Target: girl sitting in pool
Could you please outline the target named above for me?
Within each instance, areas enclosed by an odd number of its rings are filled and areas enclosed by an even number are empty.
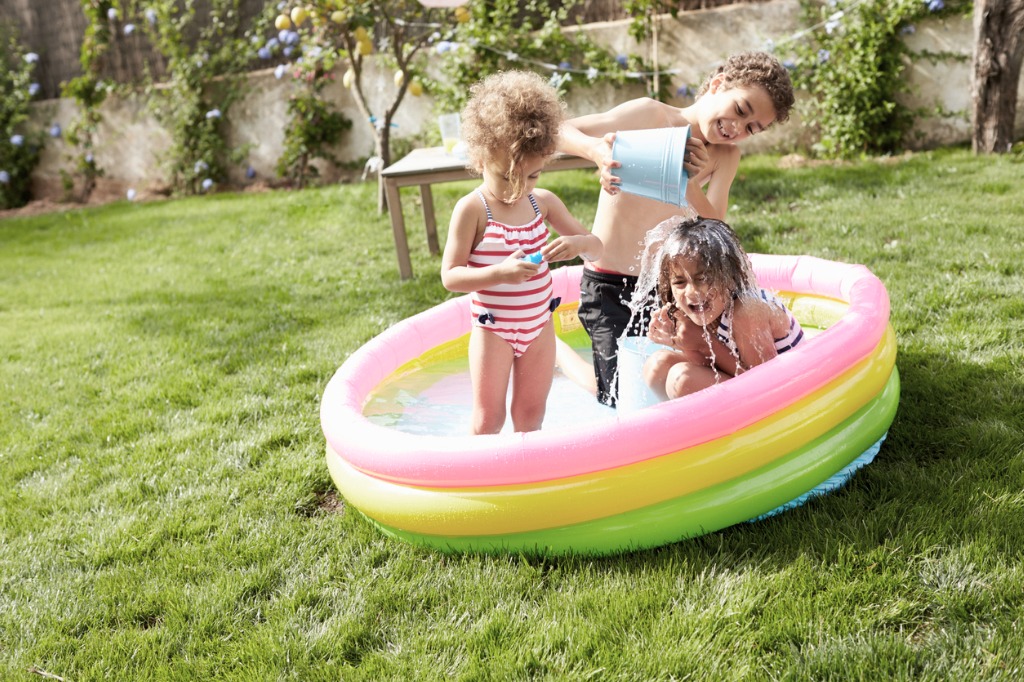
[[[499,433],[505,422],[508,384],[512,375],[511,416],[515,432],[540,430],[554,373],[555,337],[551,314],[560,301],[553,297],[548,263],[580,257],[595,259],[601,255],[602,243],[571,215],[559,197],[535,186],[548,157],[553,153],[564,110],[556,91],[539,75],[526,72],[498,73],[473,86],[461,119],[470,165],[483,176],[481,185],[457,202],[451,220],[441,267],[442,282],[449,291],[472,293],[469,360],[473,394],[472,433]],[[546,221],[561,236],[549,242]]]
[[[656,351],[645,363],[643,370],[645,382],[664,400],[684,396],[733,377],[796,346],[803,339],[803,331],[792,313],[774,296],[757,285],[749,260],[733,230],[722,221],[704,218],[686,219],[674,216],[658,227],[667,233],[654,266],[658,268],[658,293],[662,306],[654,315],[648,337],[672,349]]]

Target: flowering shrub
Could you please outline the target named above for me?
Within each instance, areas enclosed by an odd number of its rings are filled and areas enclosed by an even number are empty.
[[[333,11],[319,3],[289,8],[287,4],[282,3],[273,7],[274,28],[278,30],[259,47],[257,53],[260,59],[270,59],[276,56],[295,59],[290,64],[278,64],[274,73],[278,79],[294,77],[297,90],[289,97],[288,110],[290,118],[285,130],[284,150],[276,165],[277,175],[288,178],[298,189],[304,187],[309,180],[319,177],[319,170],[311,161],[320,158],[337,165],[341,164],[330,149],[340,141],[342,134],[352,128],[352,121],[334,107],[324,95],[324,88],[333,80],[335,67],[344,57],[339,48],[338,23],[329,19]]]
[[[250,29],[242,25],[239,0],[123,0],[124,20],[134,27],[142,26],[153,44],[166,60],[168,75],[166,82],[159,85],[150,83],[146,89],[151,109],[156,117],[171,135],[172,143],[165,160],[174,187],[177,191],[191,194],[208,191],[227,178],[228,165],[242,162],[246,149],[231,149],[226,137],[230,108],[244,93],[244,73],[254,59],[253,36],[260,34],[263,28],[262,19]],[[110,20],[122,21],[119,14]]]
[[[289,98],[288,111],[290,119],[285,131],[284,151],[277,164],[278,175],[289,178],[298,188],[304,187],[307,181],[318,176],[318,168],[310,162],[319,157],[336,165],[340,163],[330,150],[340,139],[343,133],[352,127],[352,121],[335,109],[323,96],[323,88],[332,80],[336,54],[332,49],[314,54],[307,53],[302,63],[296,65],[295,75],[301,84],[301,89]]]
[[[83,74],[62,84],[62,95],[74,100],[78,108],[77,118],[69,125],[65,138],[66,142],[76,150],[72,160],[72,171],[60,170],[66,198],[73,194],[75,185],[79,185],[78,199],[83,202],[88,200],[96,184],[96,179],[104,174],[102,168],[98,166],[94,156],[96,135],[102,119],[99,109],[113,85],[102,82],[99,74],[111,39],[108,15],[116,11],[111,0],[80,0],[80,4],[87,21],[79,56]]]
[[[820,136],[819,151],[826,157],[848,158],[863,154],[891,153],[899,150],[913,124],[915,113],[896,101],[896,95],[908,89],[902,72],[909,52],[901,36],[913,30],[913,22],[934,14],[970,11],[972,3],[968,0],[828,0],[824,3],[813,0],[802,0],[806,20],[813,28],[808,39],[799,45],[794,74],[794,84],[812,94],[811,100],[797,100],[806,120],[816,122]]]
[[[16,208],[25,205],[30,198],[30,176],[38,161],[43,136],[22,131],[21,125],[28,120],[30,99],[38,88],[32,88],[31,75],[38,57],[33,53],[23,53],[17,39],[8,37],[0,55],[0,209]]]
[[[95,186],[97,178],[103,176],[103,169],[97,165],[94,154],[96,134],[102,119],[99,109],[107,94],[108,87],[92,74],[80,76],[64,84],[61,91],[64,96],[74,99],[79,109],[79,115],[70,125],[65,135],[66,142],[77,149],[77,153],[73,158],[74,163],[72,174],[62,170],[62,180],[66,194],[72,194],[77,178],[80,185],[79,201],[87,201]]]

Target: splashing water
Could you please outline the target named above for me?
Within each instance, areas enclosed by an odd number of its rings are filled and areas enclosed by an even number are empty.
[[[728,304],[731,308],[739,298],[759,298],[761,292],[751,263],[731,228],[718,220],[704,220],[669,239],[680,225],[698,217],[693,209],[689,208],[686,215],[675,216],[657,225],[648,231],[643,242],[638,244],[642,247],[641,268],[636,287],[628,304],[631,314],[627,329],[633,329],[634,324],[639,324],[641,336],[646,337],[647,330],[645,310],[651,307],[656,308],[662,304],[657,293],[659,276],[667,258],[677,258],[684,255],[701,260],[707,272],[717,273],[715,285],[733,292]],[[707,344],[716,383],[722,381],[716,361],[712,334],[710,328],[715,320],[706,320],[702,332]],[[729,349],[738,365],[740,360],[737,351]]]
[[[657,224],[646,233],[644,240],[638,241],[637,245],[641,252],[640,272],[637,276],[637,282],[629,301],[621,301],[630,309],[630,316],[624,332],[618,341],[618,348],[623,349],[627,337],[635,335],[639,338],[638,344],[630,344],[630,349],[644,356],[660,346],[646,339],[649,328],[649,314],[644,314],[648,310],[656,310],[658,306],[657,288],[661,259],[661,247],[676,222],[681,219],[697,218],[696,211],[691,207],[685,207],[678,216]],[[621,371],[616,363],[616,374],[611,381],[613,401],[618,405]],[[630,266],[629,274],[636,273],[636,266]],[[642,378],[630,376],[627,381],[642,380]],[[630,330],[635,330],[635,334],[630,334]]]

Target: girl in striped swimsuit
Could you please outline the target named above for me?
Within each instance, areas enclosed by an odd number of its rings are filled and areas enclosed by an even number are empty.
[[[525,72],[505,72],[491,76],[471,88],[471,97],[460,117],[471,166],[483,176],[481,186],[458,201],[452,215],[441,267],[442,284],[450,291],[471,293],[472,328],[469,355],[473,394],[472,433],[499,433],[506,419],[506,397],[512,379],[511,416],[515,432],[540,429],[554,373],[555,339],[551,315],[559,300],[553,298],[548,263],[582,257],[592,259],[601,256],[601,242],[568,212],[562,201],[550,192],[535,186],[548,157],[554,152],[558,130],[565,113],[556,91],[539,75]],[[549,242],[546,222],[561,236]]]
[[[663,306],[654,316],[648,336],[655,342],[670,346],[673,350],[660,350],[650,356],[644,366],[644,378],[653,391],[665,399],[686,395],[731,378],[796,346],[803,338],[802,328],[790,311],[770,293],[758,287],[749,260],[732,229],[722,221],[704,218],[686,219],[674,217],[657,227],[668,231],[654,264],[658,273],[658,293]]]

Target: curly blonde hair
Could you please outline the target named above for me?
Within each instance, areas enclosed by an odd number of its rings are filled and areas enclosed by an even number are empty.
[[[758,86],[764,89],[772,100],[776,114],[775,121],[782,123],[787,121],[795,101],[793,87],[787,69],[772,55],[765,52],[747,52],[734,55],[708,75],[698,92],[698,98],[708,91],[712,79],[719,74],[723,75],[726,89],[747,86]]]
[[[463,136],[466,143],[471,166],[480,174],[488,162],[507,162],[506,174],[511,187],[511,200],[518,200],[522,195],[526,183],[521,171],[521,162],[529,156],[548,156],[555,151],[559,126],[565,118],[565,108],[555,89],[538,74],[524,71],[506,71],[489,76],[471,87],[469,100],[461,114]]]

